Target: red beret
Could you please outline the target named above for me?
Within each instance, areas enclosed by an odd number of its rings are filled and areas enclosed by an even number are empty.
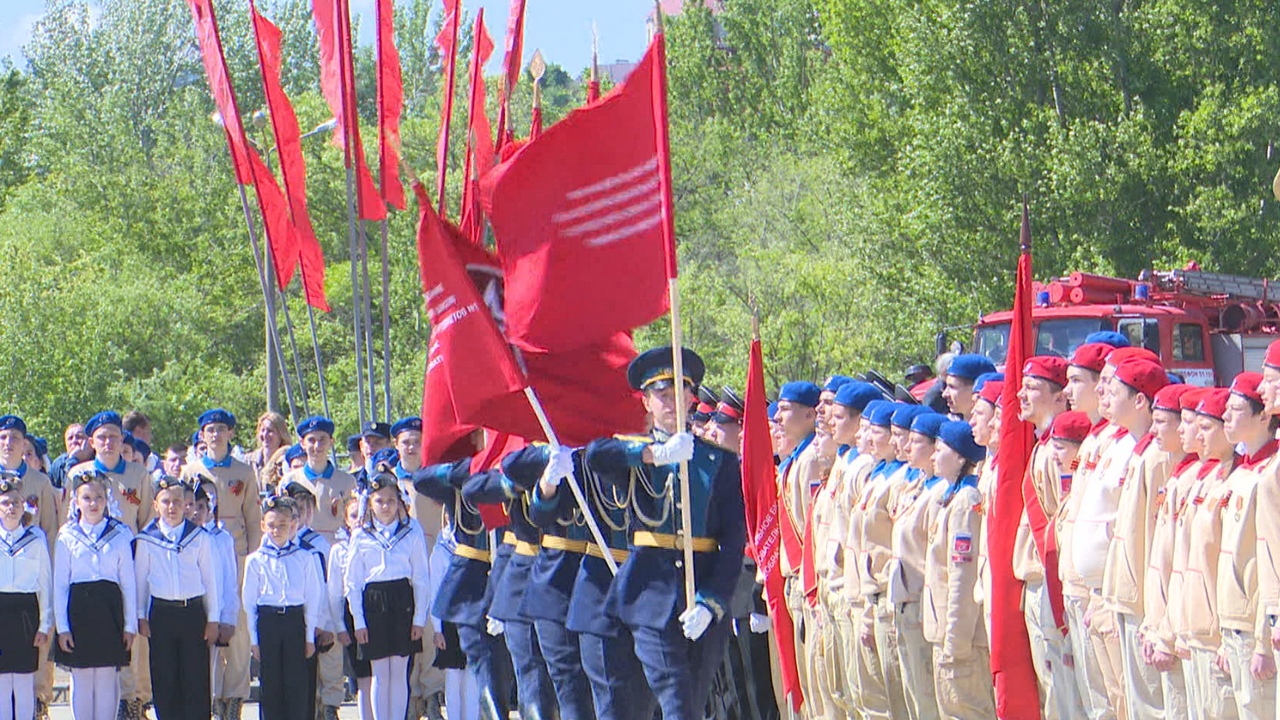
[[[984,384],[978,398],[980,400],[984,400],[995,406],[999,406],[1004,385],[1004,381],[994,380],[987,380]]]
[[[1058,414],[1054,419],[1050,429],[1050,438],[1066,440],[1081,444],[1092,428],[1092,422],[1086,413],[1078,411],[1066,411]]]
[[[1153,409],[1163,410],[1177,414],[1181,411],[1184,397],[1198,390],[1195,386],[1180,384],[1170,384],[1156,393],[1153,402]],[[1195,409],[1193,405],[1190,409]]]
[[[1095,373],[1100,373],[1105,365],[1107,355],[1116,348],[1106,343],[1087,343],[1078,347],[1070,358],[1069,364],[1089,370]]]
[[[1265,354],[1264,365],[1280,370],[1280,340],[1275,340],[1269,344]]]
[[[1029,358],[1023,368],[1023,376],[1040,378],[1064,387],[1067,383],[1066,376],[1067,361],[1060,357],[1043,355]]]
[[[1222,421],[1225,414],[1226,404],[1231,392],[1228,388],[1213,388],[1205,394],[1196,408],[1196,413]]]
[[[1121,363],[1128,359],[1137,357],[1147,359],[1160,364],[1160,358],[1153,352],[1145,348],[1139,347],[1124,347],[1122,348],[1117,348],[1109,353],[1106,358],[1106,363],[1116,368]]]
[[[1259,387],[1263,380],[1263,376],[1259,373],[1255,372],[1242,372],[1233,379],[1230,388],[1231,393],[1240,395],[1259,404],[1265,404],[1259,391]]]
[[[1116,367],[1115,378],[1126,385],[1143,394],[1148,398],[1153,400],[1157,392],[1169,384],[1168,375],[1161,364],[1140,356],[1134,356],[1120,362]]]
[[[1192,389],[1182,395],[1179,402],[1181,410],[1189,410],[1195,412],[1199,404],[1214,388],[1198,387],[1192,387]]]

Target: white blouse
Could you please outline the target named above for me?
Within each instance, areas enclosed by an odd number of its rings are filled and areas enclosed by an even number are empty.
[[[105,518],[94,526],[74,520],[64,525],[59,532],[55,549],[53,580],[54,595],[53,608],[58,633],[67,633],[71,631],[68,615],[69,592],[71,584],[104,581],[116,583],[121,589],[123,603],[125,632],[137,633],[137,609],[136,580],[131,541],[133,536],[127,526],[117,520]]]

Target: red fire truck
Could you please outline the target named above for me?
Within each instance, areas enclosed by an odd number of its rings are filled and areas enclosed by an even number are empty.
[[[1280,285],[1273,292],[1272,281],[1200,271],[1193,263],[1185,269],[1161,272],[1145,271],[1135,280],[1075,272],[1047,283],[1036,283],[1033,321],[1036,331],[1036,353],[1068,356],[1092,331],[1115,330],[1127,336],[1132,344],[1149,348],[1160,356],[1166,367],[1194,385],[1225,385],[1242,370],[1260,370],[1266,346],[1280,335],[1280,296]],[[983,316],[975,327],[974,351],[988,356],[1000,366],[1006,355],[1012,312],[1002,311]]]

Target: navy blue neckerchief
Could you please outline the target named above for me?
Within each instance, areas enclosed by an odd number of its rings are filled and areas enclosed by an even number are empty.
[[[0,549],[10,557],[14,557],[24,548],[38,539],[38,535],[33,530],[30,526],[21,528],[22,531],[14,542],[10,544],[2,539],[0,539]]]
[[[314,472],[309,464],[304,464],[302,469],[306,478],[313,481],[319,478],[328,479],[332,478],[335,470],[334,465],[330,461],[323,472],[319,473]]]
[[[313,538],[320,537],[320,534],[312,528],[306,527],[298,534],[297,541],[298,545],[303,549],[313,554],[319,558],[322,572],[322,579],[327,581],[327,559],[324,552],[313,542]]]
[[[266,556],[275,559],[281,559],[304,549],[297,543],[291,540],[282,548],[276,547],[273,543],[264,540],[260,547],[260,551]]]
[[[81,526],[78,520],[72,520],[68,527],[70,536],[95,553],[101,553],[113,537],[123,531],[124,525],[117,520],[105,515],[106,523],[102,531],[96,539],[88,535]]]
[[[411,529],[411,524],[403,520],[399,520],[397,525],[390,538],[386,538],[376,524],[369,525],[364,528],[366,534],[375,540],[384,551],[388,551],[393,547],[402,539],[408,535]]]
[[[159,527],[159,519],[154,519],[136,536],[138,541],[151,543],[164,550],[179,553],[193,542],[203,529],[188,520],[184,520],[177,541],[170,541]]]
[[[798,457],[812,442],[817,434],[812,433],[805,438],[779,466],[779,475],[785,479],[790,466]]]

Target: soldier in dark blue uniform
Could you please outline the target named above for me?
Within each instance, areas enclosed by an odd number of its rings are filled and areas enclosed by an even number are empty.
[[[475,674],[480,697],[481,717],[485,720],[507,720],[512,679],[511,661],[505,645],[487,631],[486,620],[493,590],[488,581],[493,560],[490,536],[476,507],[463,497],[462,488],[471,477],[469,458],[455,462],[424,467],[413,475],[414,490],[441,503],[447,515],[447,528],[442,530],[440,542],[453,542],[450,563],[438,590],[432,609],[432,615],[457,626],[460,644],[467,659],[468,668]]]
[[[551,720],[556,717],[556,695],[539,643],[536,629],[532,618],[521,614],[520,608],[540,545],[542,532],[529,517],[528,488],[517,485],[500,471],[474,475],[463,487],[463,499],[474,504],[504,503],[511,522],[508,531],[503,533],[503,545],[511,545],[508,540],[515,540],[509,559],[491,581],[494,585],[493,600],[489,608],[490,631],[503,633],[515,669],[520,716],[526,720]]]
[[[672,348],[665,346],[639,355],[627,369],[630,385],[641,392],[654,426],[650,434],[594,440],[586,450],[586,465],[609,488],[629,499],[630,554],[611,586],[605,606],[633,633],[636,652],[666,720],[695,720],[701,718],[711,680],[722,659],[731,625],[727,610],[741,571],[746,532],[738,455],[696,439],[677,423],[677,407],[692,403],[692,391],[701,381],[705,366],[695,352],[683,351],[684,378],[675,378]],[[692,545],[697,596],[692,608],[685,605],[683,549],[686,541]],[[684,538],[679,470],[680,462],[688,462],[692,538]]]

